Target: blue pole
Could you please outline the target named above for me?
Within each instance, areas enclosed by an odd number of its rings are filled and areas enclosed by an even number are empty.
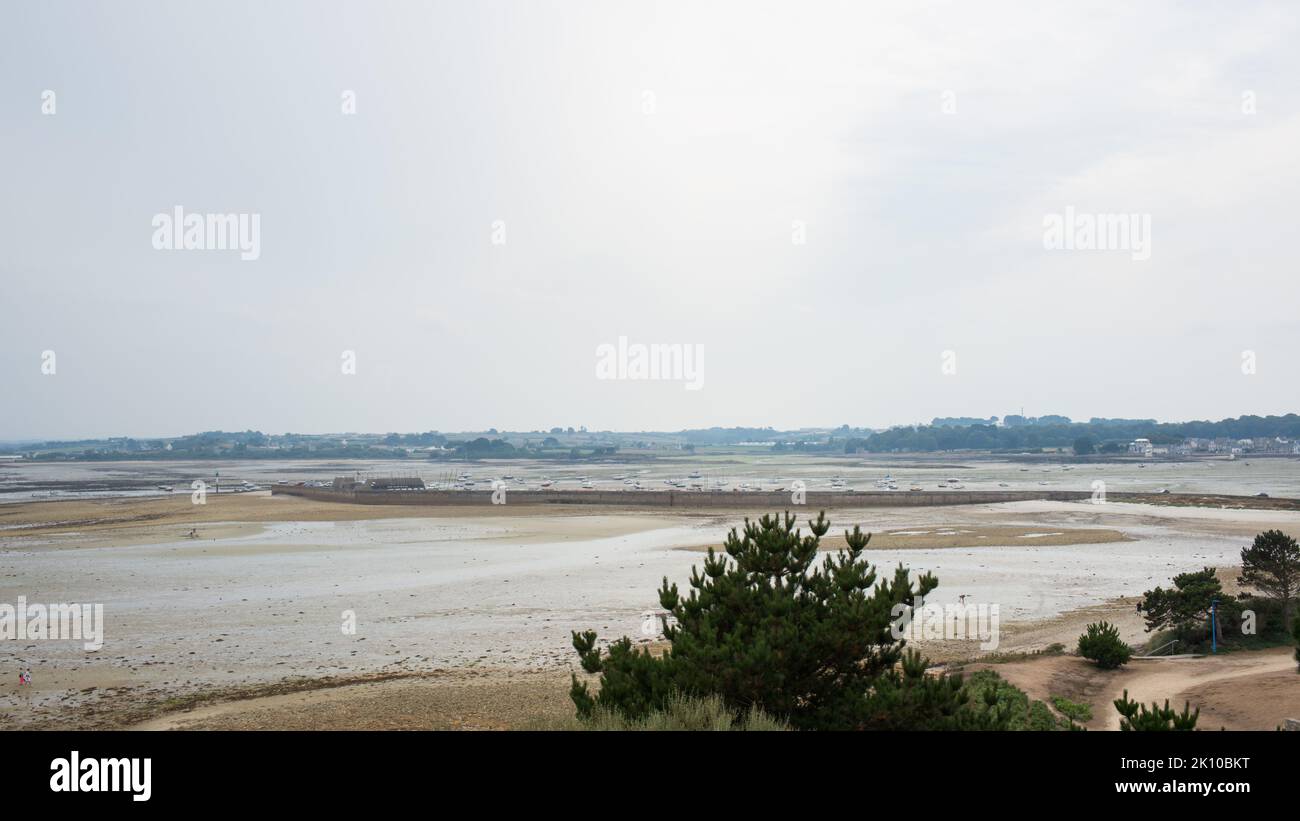
[[[1218,653],[1218,599],[1214,599],[1210,604],[1210,652],[1214,653]]]

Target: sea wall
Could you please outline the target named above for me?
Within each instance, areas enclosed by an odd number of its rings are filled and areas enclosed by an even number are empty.
[[[534,505],[629,506],[691,509],[788,508],[792,506],[792,492],[713,492],[654,490],[630,491],[573,490],[507,490],[505,494],[505,504]],[[892,507],[985,504],[1032,500],[1073,501],[1090,499],[1089,491],[964,491],[947,491],[861,491],[830,492],[808,491],[803,507],[822,509],[872,507]],[[273,495],[292,495],[316,500],[358,504],[440,506],[492,506],[493,491],[400,491],[342,490],[278,485],[272,488]]]

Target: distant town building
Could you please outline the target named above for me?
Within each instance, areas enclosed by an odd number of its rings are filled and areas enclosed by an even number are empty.
[[[1131,454],[1149,457],[1154,454],[1154,449],[1149,439],[1145,438],[1138,438],[1129,444],[1128,451]]]

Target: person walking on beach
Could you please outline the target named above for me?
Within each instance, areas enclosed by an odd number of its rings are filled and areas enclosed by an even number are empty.
[[[19,681],[19,685],[22,686],[25,684],[25,675],[24,671],[20,668],[18,675]]]

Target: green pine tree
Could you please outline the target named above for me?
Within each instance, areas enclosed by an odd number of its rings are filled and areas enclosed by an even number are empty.
[[[857,527],[845,534],[846,548],[816,561],[821,538],[831,527],[823,514],[809,524],[810,534],[804,535],[789,512],[746,521],[742,532],[731,530],[722,556],[710,548],[701,572],[693,567],[687,596],[665,578],[658,598],[673,620],[664,630],[671,647],[660,657],[634,648],[627,637],[614,641],[604,655],[598,648],[594,631],[572,634],[584,671],[602,676],[596,695],[574,675],[570,694],[581,717],[606,709],[635,720],[661,708],[674,697],[718,695],[738,713],[755,707],[797,729],[998,728],[1006,723],[996,712],[969,710],[960,677],[928,675],[926,659],[905,649],[890,627],[938,586],[936,577],[927,573],[912,583],[906,568],[899,566],[891,578],[881,579],[862,554],[871,538]]]
[[[1145,593],[1139,609],[1143,612],[1148,632],[1170,629],[1182,640],[1191,643],[1200,643],[1208,637],[1210,628],[1209,622],[1213,601],[1218,600],[1217,610],[1220,623],[1238,621],[1242,607],[1235,597],[1224,593],[1212,567],[1203,570],[1180,574],[1173,578],[1173,587],[1167,590],[1159,587]]]
[[[1283,625],[1289,623],[1293,615],[1295,598],[1300,591],[1300,546],[1295,539],[1278,530],[1269,530],[1257,535],[1251,546],[1241,550],[1242,570],[1239,580],[1242,586],[1256,590],[1281,603],[1283,615]]]
[[[1085,633],[1078,638],[1078,651],[1081,656],[1093,661],[1102,669],[1115,669],[1131,660],[1132,650],[1120,637],[1118,628],[1105,621],[1087,625]]]
[[[1144,705],[1129,699],[1127,690],[1124,690],[1122,698],[1113,702],[1121,716],[1120,731],[1191,731],[1195,729],[1199,716],[1199,706],[1194,714],[1190,712],[1190,704],[1186,702],[1181,714],[1170,708],[1167,698],[1162,708],[1154,701],[1149,709]]]

